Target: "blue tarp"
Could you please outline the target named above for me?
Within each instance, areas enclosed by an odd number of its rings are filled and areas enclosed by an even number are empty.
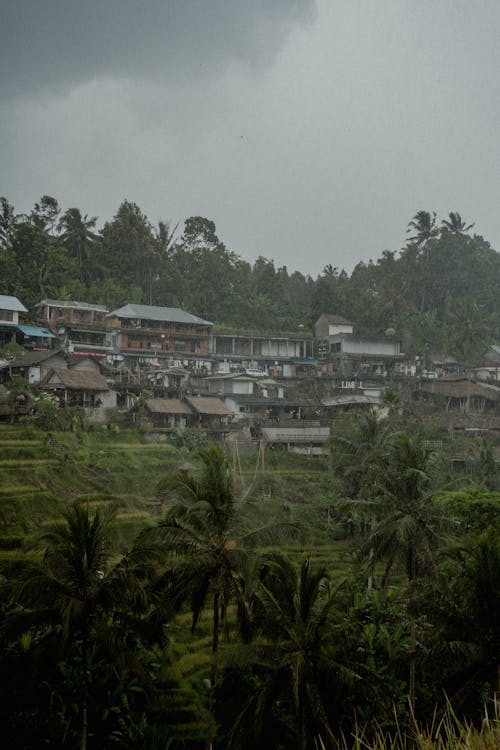
[[[53,334],[45,328],[30,326],[18,325],[17,328],[20,331],[26,336],[34,337],[55,338]]]

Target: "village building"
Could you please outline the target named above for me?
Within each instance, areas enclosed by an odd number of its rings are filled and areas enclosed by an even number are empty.
[[[182,366],[183,361],[194,360],[204,360],[208,358],[210,334],[213,323],[210,322],[177,308],[128,304],[107,314],[108,325],[117,333],[117,347],[131,367],[137,367],[141,365],[157,365],[169,359],[176,366]]]
[[[465,375],[443,377],[430,381],[421,382],[415,395],[419,395],[425,399],[438,400],[443,404],[445,411],[456,409],[465,412],[470,411],[480,413],[487,411],[494,411],[500,399],[500,387],[484,382],[477,382]]]
[[[400,350],[400,342],[392,336],[376,336],[363,334],[343,333],[328,337],[329,357],[333,373],[339,376],[348,378],[387,377],[402,358]]]
[[[65,369],[68,367],[69,357],[67,353],[60,349],[54,349],[42,351],[26,351],[23,356],[13,360],[0,363],[0,381],[6,383],[14,377],[23,377],[29,385],[37,385],[48,373],[52,369]]]
[[[89,355],[102,358],[114,351],[117,343],[116,334],[108,325],[107,310],[104,306],[78,301],[44,299],[36,305],[38,322],[48,327],[52,333],[56,335],[64,348],[76,355]]]
[[[330,439],[330,427],[321,425],[319,421],[305,424],[293,424],[293,423],[274,425],[266,425],[261,428],[260,435],[268,447],[273,448],[281,447],[292,453],[298,453],[306,455],[326,455],[330,453],[329,441]]]
[[[55,339],[54,335],[46,328],[39,327],[30,325],[26,325],[20,320],[20,316],[26,314],[27,310],[17,297],[5,295],[0,295],[0,347],[11,343],[15,343],[28,349],[46,349],[50,347]]]
[[[229,426],[232,420],[232,413],[219,398],[204,396],[199,397],[191,396],[186,396],[185,401],[191,409],[194,415],[194,419],[190,420],[189,426],[197,427],[201,429],[220,431],[229,431]]]
[[[58,370],[52,368],[39,385],[40,390],[48,392],[57,397],[60,408],[75,406],[84,407],[87,417],[90,421],[105,421],[109,416],[110,411],[116,407],[116,393],[111,390],[104,377],[97,372],[75,367]]]
[[[261,425],[267,422],[279,423],[294,420],[309,419],[318,415],[319,405],[309,400],[303,399],[293,399],[272,397],[254,396],[242,394],[231,394],[223,397],[224,402],[234,415],[235,422],[245,420],[252,424],[257,424]]]
[[[269,374],[275,377],[282,377],[286,378],[297,377],[314,372],[316,360],[312,355],[312,339],[305,333],[292,334],[270,333],[249,333],[241,331],[221,332],[214,330],[211,337],[210,350],[215,363],[217,372],[228,372],[232,370],[252,370],[256,373]]]
[[[314,326],[315,336],[316,340],[327,339],[331,336],[335,336],[339,334],[352,334],[354,330],[353,323],[339,315],[329,314],[324,313],[319,317]]]
[[[186,427],[190,419],[193,415],[193,412],[186,403],[178,399],[172,398],[159,398],[157,399],[147,399],[145,402],[145,408],[149,415],[151,426],[157,429],[182,429]]]

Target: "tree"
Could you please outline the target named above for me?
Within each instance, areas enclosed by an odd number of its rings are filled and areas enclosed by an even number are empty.
[[[454,234],[464,234],[471,230],[474,226],[474,223],[467,225],[465,221],[462,220],[460,213],[456,212],[450,212],[448,220],[442,220],[441,224],[443,228],[449,231]]]
[[[436,223],[436,213],[420,210],[415,215],[408,225],[407,234],[414,232],[413,236],[409,237],[409,242],[415,247],[422,250],[431,239],[438,236],[440,230]]]
[[[282,722],[281,735],[289,736],[287,747],[294,743],[301,750],[314,747],[334,747],[335,743],[331,712],[335,710],[337,722],[342,708],[336,704],[336,696],[347,683],[359,681],[359,675],[343,662],[336,659],[331,636],[335,621],[332,615],[338,599],[338,587],[333,587],[324,566],[313,566],[308,559],[304,560],[299,569],[289,560],[278,552],[265,556],[261,563],[259,582],[256,587],[252,599],[255,627],[266,640],[259,639],[250,649],[249,660],[254,662],[257,674],[261,676],[258,686],[247,699],[232,730],[231,748],[242,731],[259,738],[264,724],[275,721]],[[290,710],[293,717],[292,723],[286,718]]]
[[[124,643],[119,636],[119,618],[110,616],[113,609],[116,613],[127,605],[133,610],[135,597],[141,598],[141,586],[131,586],[134,582],[128,558],[110,568],[111,546],[111,527],[115,514],[114,508],[97,509],[93,514],[87,506],[75,503],[68,508],[64,515],[64,523],[43,535],[45,554],[42,564],[26,564],[20,575],[20,585],[13,600],[21,609],[13,609],[9,625],[28,630],[35,623],[39,629],[42,625],[49,636],[62,636],[63,643],[77,656],[79,667],[79,716],[78,739],[80,750],[86,750],[89,728],[88,720],[92,649],[97,643],[113,645],[123,658],[125,653]]]
[[[88,218],[87,213],[83,216],[78,208],[70,208],[63,214],[58,223],[58,228],[61,233],[61,238],[68,251],[76,261],[77,265],[79,278],[82,283],[85,281],[85,276],[88,282],[91,275],[86,265],[89,259],[92,244],[97,240],[97,235],[91,231],[95,228],[97,217]]]
[[[245,496],[239,497],[235,494],[229,465],[220,447],[212,443],[201,449],[199,454],[203,464],[201,477],[181,471],[172,483],[167,482],[165,489],[173,495],[173,502],[155,533],[166,550],[174,554],[170,561],[176,581],[174,588],[181,597],[190,596],[194,628],[207,601],[211,599],[211,662],[206,749],[211,749],[215,734],[215,708],[219,668],[219,644],[222,632],[228,633],[228,607],[231,601],[236,603],[243,633],[246,629],[248,618],[243,572],[247,558],[247,547],[273,530],[259,520],[259,509]]]
[[[373,527],[364,547],[365,553],[372,555],[375,560],[386,560],[383,582],[385,587],[398,564],[402,565],[406,574],[411,598],[413,591],[413,584],[418,576],[435,568],[435,552],[442,539],[440,532],[444,522],[442,509],[434,503],[433,495],[435,490],[432,467],[432,455],[419,437],[412,438],[401,432],[391,440],[380,463],[374,485],[374,501],[379,520]],[[416,625],[413,619],[410,628],[412,651],[410,663],[409,698],[412,713],[415,707]]]

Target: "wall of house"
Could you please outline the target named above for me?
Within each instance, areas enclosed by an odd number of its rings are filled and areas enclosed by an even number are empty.
[[[335,351],[333,345],[337,343],[341,343],[341,353],[348,355],[385,356],[395,356],[399,354],[399,342],[388,340],[374,340],[367,337],[366,339],[352,339],[348,337],[339,337],[331,341],[332,347],[332,351]]]

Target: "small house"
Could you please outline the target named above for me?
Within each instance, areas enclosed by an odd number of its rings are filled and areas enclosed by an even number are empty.
[[[213,397],[196,397],[190,396],[185,398],[185,401],[191,409],[194,415],[193,426],[197,426],[201,429],[213,429],[222,428],[227,425],[231,420],[233,415],[230,409],[228,409],[221,399]]]
[[[150,416],[151,422],[154,428],[165,429],[186,428],[189,418],[193,413],[189,407],[179,399],[162,398],[154,399],[153,398],[145,400],[145,407]]]

